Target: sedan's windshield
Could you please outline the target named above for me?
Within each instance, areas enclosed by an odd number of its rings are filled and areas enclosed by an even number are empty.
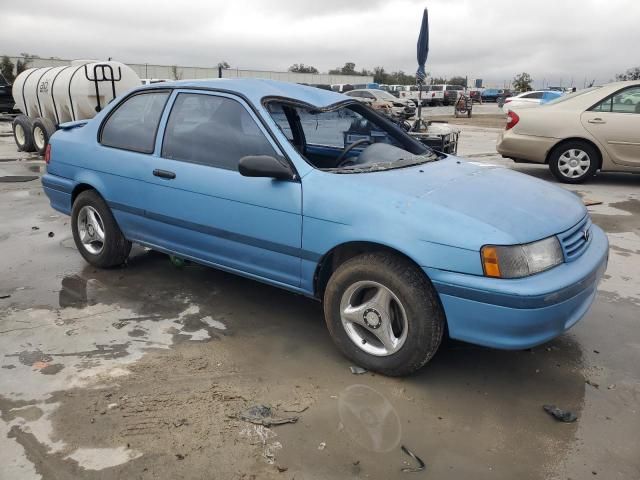
[[[397,125],[390,120],[382,117],[361,103],[342,104],[320,110],[309,107],[280,101],[267,103],[267,107],[273,119],[292,145],[313,167],[335,173],[358,173],[399,168],[439,159],[433,151],[408,135]]]

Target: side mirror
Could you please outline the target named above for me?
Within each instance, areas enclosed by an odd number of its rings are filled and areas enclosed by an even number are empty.
[[[240,159],[238,167],[239,173],[244,176],[251,177],[265,177],[283,180],[290,180],[294,178],[294,174],[289,165],[284,160],[280,160],[274,157],[265,155],[256,155],[254,156],[247,156]]]

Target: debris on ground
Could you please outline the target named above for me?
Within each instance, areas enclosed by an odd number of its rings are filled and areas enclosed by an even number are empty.
[[[357,366],[350,366],[350,370],[352,374],[359,375],[366,373],[367,373],[367,370],[361,367]]]
[[[39,228],[38,226],[37,226],[32,226],[31,229],[35,231],[40,229]]]
[[[544,404],[543,409],[557,420],[567,423],[575,422],[577,420],[577,416],[573,412],[566,410],[561,409],[554,405]]]
[[[403,444],[400,449],[406,454],[415,460],[418,465],[417,467],[404,467],[400,470],[404,473],[413,473],[423,471],[425,468],[425,464],[422,460],[406,447]]]
[[[587,380],[589,379],[585,380],[585,383],[597,389],[599,389],[600,385],[597,383],[591,380]]]
[[[266,446],[263,452],[263,456],[268,464],[273,465],[275,462],[275,452],[282,449],[282,445],[278,440]]]
[[[321,451],[325,449],[326,447],[326,442],[322,442],[318,445],[317,449]]]
[[[11,295],[9,294],[5,295],[0,295],[0,299],[6,299],[11,297]]]
[[[271,407],[267,405],[259,404],[251,407],[239,414],[239,418],[245,421],[258,425],[262,425],[267,427],[289,423],[297,423],[299,416],[279,417],[275,415]]]
[[[3,183],[26,182],[31,181],[36,179],[39,177],[37,176],[3,176],[1,177],[0,178],[0,182]]]
[[[616,388],[616,384],[612,384],[607,387],[610,390],[612,390]]]
[[[587,206],[600,205],[604,202],[597,200],[593,200],[585,198],[583,200],[584,205]]]
[[[54,232],[50,231],[48,234],[49,239],[50,238],[53,238],[55,236]]]
[[[186,261],[184,259],[177,257],[173,255],[169,255],[170,262],[176,267],[178,268],[182,268],[186,265]]]

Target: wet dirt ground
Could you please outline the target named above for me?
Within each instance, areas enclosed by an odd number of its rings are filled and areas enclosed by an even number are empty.
[[[505,352],[450,341],[419,374],[400,379],[349,372],[350,363],[333,348],[317,302],[242,278],[197,265],[175,268],[165,256],[136,247],[126,267],[102,271],[86,265],[73,246],[68,219],[49,208],[39,181],[0,183],[0,479],[179,479],[375,479],[410,478],[537,479],[640,479],[640,175],[600,174],[588,184],[569,188],[589,203],[593,220],[607,231],[611,245],[609,268],[595,304],[582,322],[551,343],[527,351]],[[462,125],[460,153],[483,165],[503,165],[553,182],[545,166],[514,165],[495,154],[496,129]],[[0,122],[0,177],[40,175],[44,167],[42,160],[15,152],[7,122]],[[268,427],[240,420],[240,413],[255,404],[271,405],[280,417],[298,417],[297,422]],[[576,423],[558,423],[541,409],[547,402],[573,411],[579,417]],[[417,463],[400,449],[403,445],[426,463],[424,472],[401,473]]]

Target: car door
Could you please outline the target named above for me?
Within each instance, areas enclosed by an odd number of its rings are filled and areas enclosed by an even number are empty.
[[[154,225],[143,214],[152,193],[150,184],[146,182],[147,173],[152,167],[152,157],[155,149],[157,132],[164,109],[171,94],[170,89],[142,91],[127,97],[111,111],[101,125],[98,143],[87,160],[93,172],[87,173],[88,177],[79,179],[95,187],[108,203],[121,229],[127,238],[137,240],[144,238]]]
[[[295,287],[300,286],[302,216],[301,211],[301,184],[297,181],[243,177],[238,171],[239,160],[246,155],[265,155],[285,157],[257,116],[243,100],[232,95],[198,91],[181,90],[174,93],[162,120],[154,156],[142,179],[150,185],[144,210],[152,225],[143,240],[163,249],[275,283]]]
[[[640,167],[640,100],[636,95],[632,102],[626,102],[634,93],[640,93],[640,86],[633,86],[619,91],[609,96],[581,115],[581,121],[584,128],[596,138],[604,147],[614,163],[627,166]]]

